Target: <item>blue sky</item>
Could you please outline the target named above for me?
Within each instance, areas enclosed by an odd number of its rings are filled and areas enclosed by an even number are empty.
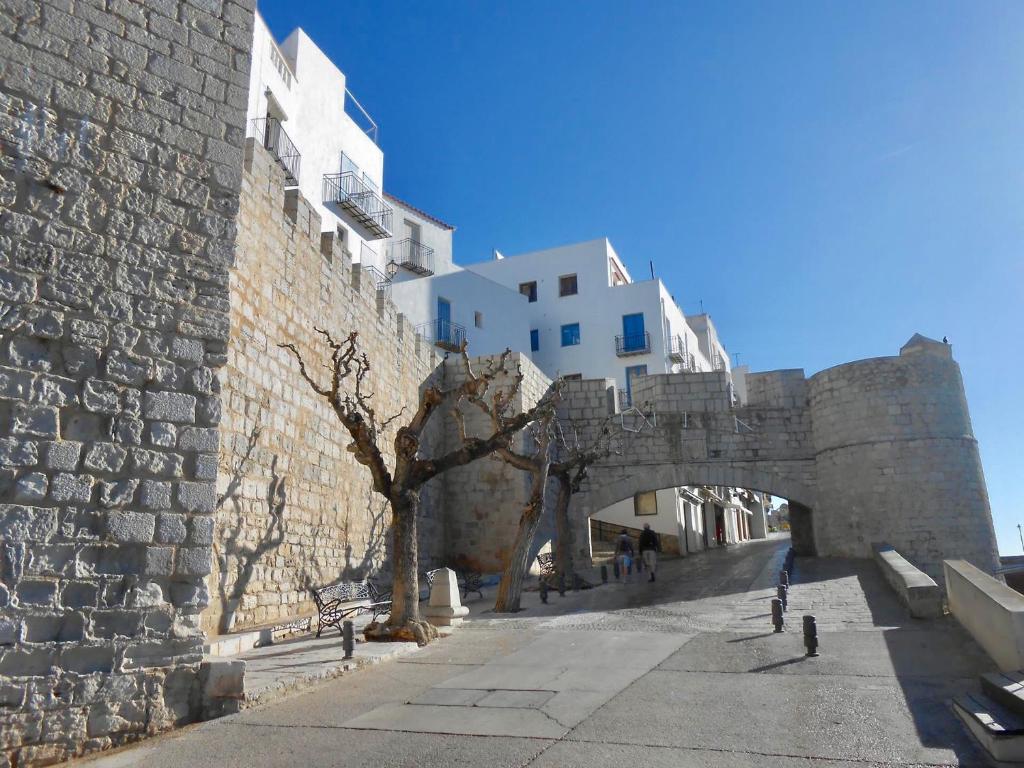
[[[492,248],[514,253],[607,235],[635,276],[646,276],[649,259],[687,312],[702,306],[712,314],[727,348],[755,370],[801,367],[809,374],[841,362],[895,353],[914,332],[950,339],[964,375],[1002,553],[1021,553],[1016,524],[1024,522],[1024,489],[1015,487],[1024,467],[1024,322],[1020,321],[1024,283],[1024,2],[600,2],[264,2],[260,10],[278,37],[301,25],[347,75],[351,89],[380,125],[386,189],[456,225],[456,257],[462,264],[488,258]]]

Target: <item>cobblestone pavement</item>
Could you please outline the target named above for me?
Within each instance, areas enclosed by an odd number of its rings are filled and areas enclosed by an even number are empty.
[[[788,541],[776,538],[662,563],[656,583],[613,584],[540,602],[538,593],[527,593],[524,613],[502,618],[488,612],[490,593],[472,603],[472,622],[454,636],[393,663],[364,669],[278,702],[165,736],[94,761],[101,766],[273,766],[293,763],[347,766],[611,766],[745,766],[797,768],[803,766],[984,766],[988,763],[955,718],[946,703],[955,694],[976,688],[976,676],[993,665],[952,620],[909,620],[871,561],[798,559],[790,601],[790,632],[772,634],[768,606]],[[798,618],[807,611],[818,617],[822,656],[805,659]]]

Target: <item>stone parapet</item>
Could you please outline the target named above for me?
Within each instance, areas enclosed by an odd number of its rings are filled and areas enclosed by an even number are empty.
[[[943,615],[942,590],[931,577],[915,567],[888,544],[875,544],[873,548],[875,560],[887,581],[897,594],[900,599],[908,608],[911,616],[919,618],[931,618]]]
[[[946,588],[950,612],[997,664],[1002,671],[1016,671],[1024,669],[1024,596],[965,560],[946,560],[944,564]]]

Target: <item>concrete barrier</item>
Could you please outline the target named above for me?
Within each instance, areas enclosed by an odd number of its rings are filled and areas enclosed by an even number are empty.
[[[1024,596],[964,560],[947,560],[943,562],[950,611],[960,623],[985,650],[1004,672],[1024,669]]]
[[[873,544],[874,557],[887,581],[893,588],[901,600],[908,608],[911,616],[921,618],[933,618],[943,615],[941,589],[933,579],[910,563],[891,546],[887,544]]]

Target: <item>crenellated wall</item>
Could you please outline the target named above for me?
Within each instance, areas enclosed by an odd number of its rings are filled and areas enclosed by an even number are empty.
[[[296,190],[284,190],[284,171],[268,152],[250,139],[246,143],[236,262],[230,278],[231,326],[223,388],[214,568],[209,580],[211,601],[203,616],[203,628],[213,634],[309,615],[314,609],[309,589],[345,579],[380,578],[389,545],[389,512],[382,498],[372,491],[369,473],[346,449],[351,441],[330,407],[303,382],[295,359],[278,344],[295,343],[313,373],[325,378],[323,341],[314,330],[318,326],[341,338],[356,329],[360,348],[373,366],[367,382],[378,412],[385,415],[415,410],[421,385],[431,377],[441,360],[434,347],[417,338],[390,301],[350,262],[332,233],[321,234],[320,216]],[[426,563],[443,549],[444,521],[435,486],[423,492],[419,532]],[[390,436],[382,441],[392,460]]]

